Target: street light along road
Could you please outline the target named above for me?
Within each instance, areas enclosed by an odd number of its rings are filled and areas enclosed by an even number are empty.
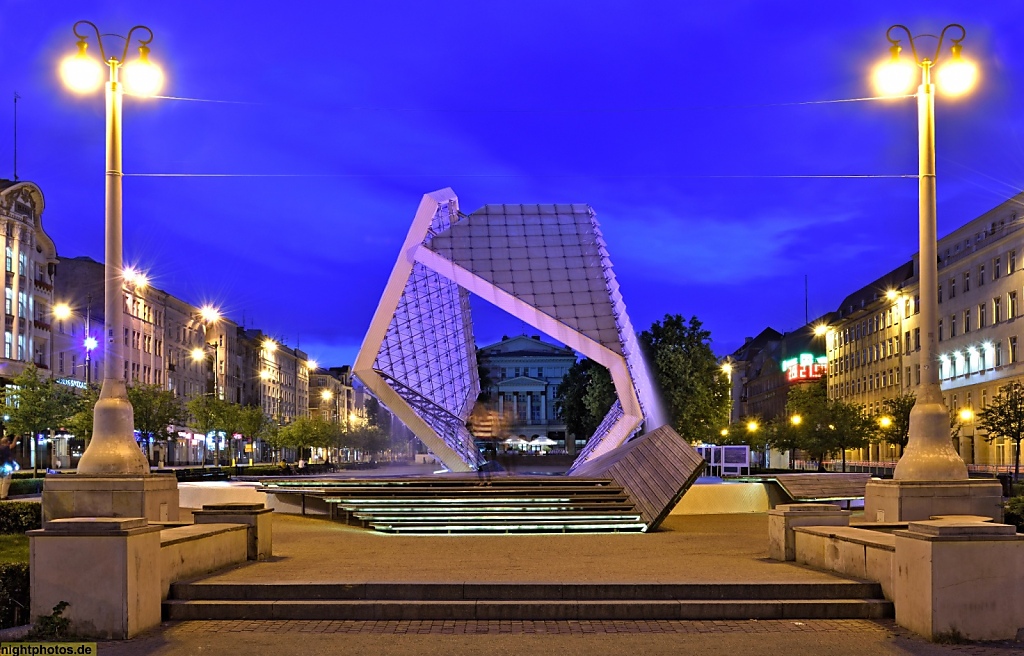
[[[96,25],[88,21],[79,21],[72,26],[79,51],[62,61],[60,70],[65,84],[74,92],[93,93],[102,83],[102,66],[88,54],[88,34],[78,31],[89,29],[94,33],[101,60],[109,67],[106,88],[105,267],[104,310],[107,339],[100,396],[94,408],[94,425],[92,438],[78,465],[80,474],[146,474],[150,465],[135,441],[133,409],[128,399],[123,367],[125,353],[123,342],[124,319],[122,289],[122,100],[126,85],[132,95],[152,95],[158,92],[164,75],[148,58],[154,33],[147,27],[139,25],[131,28],[124,39],[124,45],[119,57],[105,51],[102,36]],[[147,37],[138,39],[138,58],[127,61],[132,38],[137,31]]]
[[[920,68],[920,85],[917,89],[919,141],[919,254],[920,324],[925,337],[921,359],[922,379],[911,414],[907,446],[894,471],[894,479],[920,481],[966,480],[968,476],[965,464],[953,448],[949,433],[949,416],[942,397],[938,366],[937,320],[938,314],[934,105],[935,85],[932,81],[933,69],[940,58],[947,33],[951,33],[950,61],[939,70],[940,90],[947,95],[960,95],[968,91],[977,79],[977,67],[962,58],[962,45],[967,31],[959,24],[949,24],[937,35],[912,35],[907,27],[895,24],[887,30],[886,37],[890,44],[890,58],[875,68],[874,79],[879,91],[886,95],[905,95],[911,91],[916,76],[914,66]],[[905,34],[911,47],[912,61],[903,57],[901,41],[893,36]],[[934,40],[936,44],[933,54],[918,48],[918,39]]]

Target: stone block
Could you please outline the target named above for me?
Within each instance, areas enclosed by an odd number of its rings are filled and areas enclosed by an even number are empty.
[[[160,624],[160,546],[159,527],[148,526],[144,517],[134,518],[68,518],[45,521],[43,529],[28,532],[30,545],[31,616],[49,615],[53,606],[62,600],[70,603],[63,616],[70,620],[72,634],[103,639],[125,639],[133,637]]]
[[[797,526],[849,526],[851,512],[830,504],[786,504],[769,511],[769,557],[781,561],[794,561],[796,556],[793,528]]]
[[[193,519],[196,524],[225,523],[243,524],[248,528],[248,560],[264,560],[272,556],[272,510],[265,508],[264,504],[258,503],[225,503],[204,505],[202,510],[193,512]]]
[[[888,522],[925,520],[938,515],[975,515],[987,517],[997,522],[1002,521],[1002,486],[996,481],[983,480],[937,481],[872,480],[867,483],[865,498],[865,521]]]
[[[1024,536],[1017,535],[1013,526],[983,522],[947,520],[911,521],[908,530],[896,532],[895,573],[896,623],[931,639],[954,632],[972,640],[1013,640],[1024,625],[1024,598],[1018,593],[1024,586]]]
[[[177,481],[173,474],[130,475],[120,476],[116,475],[98,476],[79,474],[52,474],[45,478],[42,496],[43,520],[76,517],[144,517],[151,521],[176,521],[178,517],[178,494]]]

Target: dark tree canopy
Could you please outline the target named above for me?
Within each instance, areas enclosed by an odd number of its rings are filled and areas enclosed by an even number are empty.
[[[1015,446],[1014,465],[1014,480],[1019,480],[1021,440],[1024,436],[1024,385],[1017,381],[1013,381],[1001,387],[999,393],[994,397],[989,405],[977,415],[979,427],[986,431],[985,439],[989,441],[998,438],[1003,438],[1012,440]]]
[[[714,442],[720,431],[728,423],[729,385],[717,358],[711,350],[711,335],[694,316],[687,321],[680,315],[666,315],[662,321],[654,323],[649,330],[640,334],[640,341],[656,384],[660,391],[671,424],[679,434],[688,439]]]
[[[566,424],[568,433],[578,439],[587,439],[592,435],[616,399],[608,370],[597,362],[589,359],[584,359],[572,365],[555,391],[555,410]]]

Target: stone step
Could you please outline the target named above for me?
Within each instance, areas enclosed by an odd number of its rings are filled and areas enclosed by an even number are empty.
[[[607,599],[582,601],[499,600],[451,601],[325,600],[240,601],[196,600],[170,600],[164,603],[163,612],[165,620],[417,620],[740,620],[799,619],[876,619],[893,617],[892,602],[876,599],[853,599],[675,600]]]
[[[441,601],[531,600],[540,601],[666,600],[706,601],[874,599],[882,598],[881,585],[869,582],[840,581],[835,582],[781,583],[685,583],[671,584],[649,583],[355,583],[176,583],[171,586],[170,599],[177,600],[264,601],[294,600]]]

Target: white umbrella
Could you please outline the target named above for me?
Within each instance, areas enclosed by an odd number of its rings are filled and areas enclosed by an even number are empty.
[[[517,437],[514,437],[504,440],[504,444],[511,446],[517,446],[529,443],[527,441],[521,438]]]
[[[552,446],[557,444],[557,442],[547,437],[537,437],[529,442],[530,445],[535,446]]]

